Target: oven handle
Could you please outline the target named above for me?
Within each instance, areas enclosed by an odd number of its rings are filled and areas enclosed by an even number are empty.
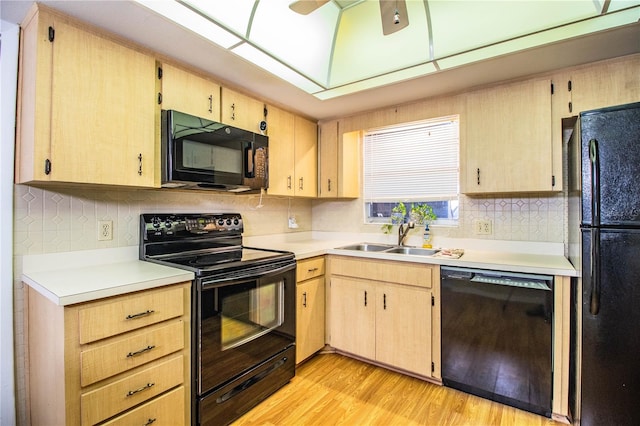
[[[202,281],[201,288],[204,289],[217,287],[221,285],[230,285],[239,284],[245,282],[273,276],[296,269],[296,263],[291,263],[275,269],[270,269],[260,274],[250,270],[247,274],[233,276],[231,279],[223,277],[219,277],[211,279],[209,278],[203,278]]]

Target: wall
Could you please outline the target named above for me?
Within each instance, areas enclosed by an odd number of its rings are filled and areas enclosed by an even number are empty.
[[[7,225],[13,223],[13,178],[15,111],[19,26],[1,20],[0,71],[0,80],[2,96],[0,110],[0,141],[0,204],[0,236],[0,419],[0,424],[5,425],[15,424],[14,349],[14,332],[13,321],[14,313],[12,275],[12,253],[13,249],[12,228]]]

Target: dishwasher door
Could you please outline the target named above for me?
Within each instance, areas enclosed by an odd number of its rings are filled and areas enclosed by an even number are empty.
[[[527,274],[507,273],[475,269],[441,267],[442,351],[442,376],[444,385],[551,418],[552,384],[552,363],[553,277]]]

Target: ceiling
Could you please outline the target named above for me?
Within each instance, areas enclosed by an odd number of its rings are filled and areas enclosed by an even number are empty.
[[[468,0],[406,0],[407,27],[388,35],[383,34],[380,5],[377,0],[330,0],[305,16],[288,8],[292,0],[162,1],[45,1],[41,3],[113,32],[175,59],[217,76],[222,83],[240,87],[260,98],[318,120],[342,116],[416,100],[604,59],[640,52],[640,0],[514,0],[510,1]],[[2,20],[20,24],[32,2],[1,0],[0,9]],[[275,64],[278,68],[269,72],[250,62],[248,58],[267,67]],[[229,41],[220,41],[213,31],[223,29]]]

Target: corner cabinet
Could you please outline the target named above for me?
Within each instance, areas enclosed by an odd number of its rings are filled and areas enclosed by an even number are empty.
[[[161,78],[161,100],[162,108],[168,110],[174,110],[215,121],[220,121],[220,85],[212,81],[189,72],[169,64],[165,63],[160,66],[159,71]]]
[[[311,356],[323,348],[325,343],[325,256],[320,256],[298,261],[297,266],[296,310],[297,314],[296,321],[296,363],[298,364]]]
[[[467,194],[534,192],[561,191],[561,182],[556,183],[553,174],[553,156],[562,154],[553,151],[551,98],[552,89],[550,80],[536,80],[485,89],[470,93],[467,97],[466,134],[462,151],[465,176],[461,191]]]
[[[70,306],[57,306],[31,287],[28,293],[29,386],[31,423],[35,424],[78,425],[93,425],[109,420],[108,424],[150,424],[167,425],[190,424],[190,282],[178,284]]]
[[[330,345],[338,350],[378,362],[384,365],[437,381],[441,380],[440,373],[439,267],[435,265],[401,262],[370,260],[352,257],[329,256]]]
[[[142,187],[159,187],[159,177],[156,168],[159,154],[156,150],[156,116],[158,112],[156,99],[155,58],[119,44],[69,18],[41,6],[34,6],[24,22],[21,38],[19,68],[16,183],[43,182],[60,182],[106,184]]]
[[[318,158],[317,125],[313,122],[276,107],[269,106],[267,118],[267,134],[269,138],[269,182],[268,195],[274,195],[295,196],[300,197],[317,197],[318,169]]]
[[[340,121],[336,120],[319,125],[319,175],[318,198],[358,198],[360,194],[360,132],[356,131],[342,134],[340,130]]]
[[[265,120],[266,112],[266,108],[263,102],[257,100],[225,87],[221,88],[221,122],[225,124],[253,132],[257,133],[261,133],[260,122]]]

